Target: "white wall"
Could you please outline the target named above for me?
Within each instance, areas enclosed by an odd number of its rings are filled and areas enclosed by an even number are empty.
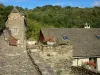
[[[97,68],[100,72],[100,58],[97,58]]]
[[[56,42],[47,42],[48,45],[52,45],[56,44]]]
[[[83,62],[85,62],[89,61],[89,58],[83,58],[85,59],[79,58],[81,59],[73,59],[73,63],[72,66],[81,66]],[[97,70],[100,71],[100,58],[97,58]]]
[[[30,45],[34,45],[38,42],[34,41],[27,41],[27,44]]]
[[[80,66],[85,62],[89,61],[89,58],[82,58],[78,59],[73,59],[73,65],[71,66]]]
[[[78,59],[73,59],[73,63],[72,66],[77,66],[78,64],[77,60],[78,62]]]

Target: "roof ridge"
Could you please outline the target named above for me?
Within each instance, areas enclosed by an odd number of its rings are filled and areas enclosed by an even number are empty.
[[[19,12],[15,6],[11,12],[12,13],[19,13]]]

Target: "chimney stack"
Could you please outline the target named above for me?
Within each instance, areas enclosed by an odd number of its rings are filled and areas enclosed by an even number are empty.
[[[91,26],[86,23],[84,26],[84,28],[91,28],[89,27]]]

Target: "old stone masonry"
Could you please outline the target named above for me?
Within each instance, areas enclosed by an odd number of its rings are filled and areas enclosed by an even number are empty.
[[[10,46],[4,41],[4,37],[2,36],[0,36],[0,75],[40,75],[40,74],[32,63],[30,59],[27,54],[26,50],[23,48],[19,48],[15,46]]]

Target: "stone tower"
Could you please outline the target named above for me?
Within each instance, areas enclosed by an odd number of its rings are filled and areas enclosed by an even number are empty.
[[[7,25],[5,25],[8,29],[9,27],[10,32],[11,30],[11,34],[16,40],[17,38],[17,46],[24,47],[26,43],[26,39],[25,32],[26,28],[25,25],[26,27],[25,23],[26,25],[25,20],[25,16],[21,13],[14,7],[10,14],[9,13],[8,19],[5,24]]]

